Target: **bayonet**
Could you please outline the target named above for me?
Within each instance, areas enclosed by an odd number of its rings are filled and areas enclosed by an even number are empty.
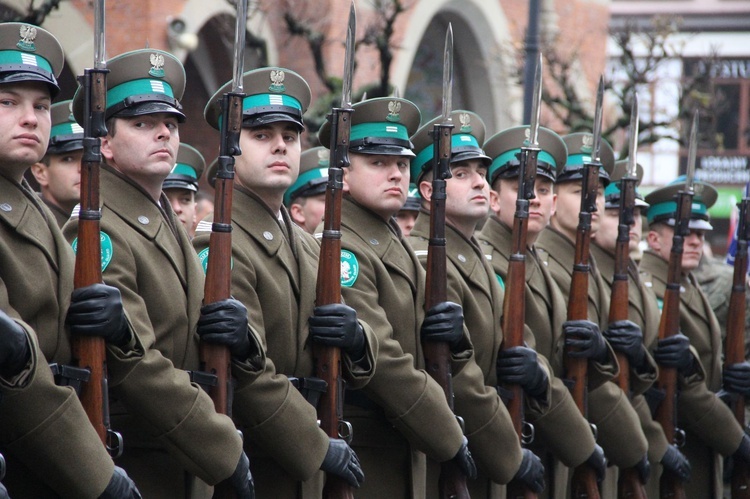
[[[452,25],[449,23],[446,34],[444,52],[442,90],[442,111],[443,123],[451,123],[453,78],[453,36]]]
[[[352,104],[352,84],[355,50],[354,52],[356,28],[356,14],[354,1],[351,4],[347,29],[345,49],[344,74],[343,73],[342,93],[341,108],[350,108]]]
[[[694,182],[697,147],[697,136],[699,121],[699,114],[696,109],[693,116],[689,140],[689,144],[687,161],[686,182],[686,190],[692,194],[694,191]]]
[[[543,66],[542,57],[542,53],[540,52],[538,57],[537,64],[535,71],[534,82],[534,88],[532,98],[532,104],[530,122],[530,134],[526,145],[533,147],[538,147],[538,133],[540,118],[542,95],[542,72]]]
[[[593,128],[593,138],[592,161],[596,163],[600,163],[601,132],[602,130],[602,113],[604,89],[603,77],[600,76],[597,92]]]
[[[106,48],[105,25],[105,0],[96,0],[94,3],[94,22],[95,26],[94,35],[94,69],[101,70],[106,69]]]
[[[246,34],[247,12],[247,0],[238,0],[236,10],[235,41],[234,45],[233,76],[232,93],[243,93],[244,54]]]
[[[639,132],[639,117],[638,96],[635,92],[631,108],[630,127],[629,126],[630,133],[629,137],[628,150],[627,178],[637,178],[637,148]]]

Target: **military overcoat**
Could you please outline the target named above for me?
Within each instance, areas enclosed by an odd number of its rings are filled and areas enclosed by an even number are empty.
[[[420,328],[424,317],[425,273],[394,220],[388,222],[345,196],[342,208],[342,259],[347,263],[342,268],[342,294],[344,299],[373,330],[378,339],[378,352],[373,377],[361,391],[348,391],[346,397],[345,416],[353,425],[355,435],[353,445],[368,477],[358,493],[362,497],[425,498],[425,454],[440,462],[453,458],[459,450],[463,437],[461,429],[446,402],[442,389],[424,370],[424,361],[420,338]],[[457,374],[472,354],[468,346],[453,358],[453,372]]]
[[[186,471],[211,485],[229,477],[237,466],[242,444],[230,418],[216,413],[212,401],[205,391],[191,381],[188,372],[199,368],[197,325],[204,291],[203,272],[186,232],[172,212],[168,199],[162,194],[158,204],[134,183],[105,164],[100,173],[102,210],[103,281],[120,289],[124,307],[135,333],[135,347],[127,351],[109,347],[107,362],[110,372],[112,427],[122,432],[127,447],[122,459],[122,464],[147,497],[179,497],[189,492],[183,491]],[[63,230],[70,241],[75,240],[78,220],[75,213]]]
[[[446,224],[447,280],[447,300],[462,305],[465,325],[470,335],[475,354],[458,375],[453,378],[454,409],[458,415],[464,418],[466,435],[469,440],[470,449],[480,471],[479,479],[468,482],[472,497],[504,497],[504,493],[498,485],[508,483],[519,469],[522,456],[518,438],[513,428],[510,416],[497,392],[496,359],[504,337],[501,328],[503,293],[479,250],[476,240],[464,238],[451,224]],[[422,264],[426,266],[430,227],[430,213],[423,210],[419,216],[408,240]],[[543,397],[540,403],[545,406],[549,405],[549,397]]]
[[[687,336],[703,367],[699,379],[681,380],[677,408],[678,426],[686,431],[686,444],[682,449],[692,465],[692,478],[685,488],[689,498],[721,496],[722,479],[721,475],[722,461],[715,453],[728,456],[738,449],[743,431],[730,410],[715,394],[721,387],[721,363],[722,344],[718,323],[705,296],[698,286],[692,273],[683,276],[680,285],[680,331]],[[650,251],[646,251],[641,259],[640,268],[642,281],[654,291],[657,299],[661,302],[665,295],[668,270],[668,262]]]
[[[232,209],[232,295],[246,305],[251,326],[261,337],[267,353],[266,368],[261,376],[239,379],[233,402],[234,416],[247,430],[252,469],[259,497],[315,497],[320,495],[315,483],[303,484],[298,482],[313,478],[328,450],[329,438],[318,426],[315,408],[291,385],[288,377],[300,378],[314,376],[314,360],[308,334],[308,318],[314,310],[319,250],[318,241],[291,222],[285,207],[281,207],[281,219],[250,190],[235,185]],[[344,356],[348,387],[361,387],[373,372],[355,366]],[[198,227],[193,245],[205,263],[210,233],[210,223],[203,221]],[[369,345],[376,345],[370,329],[365,327]],[[374,364],[373,349],[368,347],[369,366]]]
[[[636,413],[627,397],[615,383],[610,381],[589,392],[589,420],[598,427],[598,442],[603,448],[609,460],[618,467],[631,467],[640,461],[647,451],[647,442]],[[552,277],[567,303],[572,277],[575,249],[575,245],[559,232],[549,226],[539,236],[536,246],[540,253],[540,258],[545,261]],[[609,309],[609,292],[596,269],[595,258],[590,258],[591,269],[588,291],[589,319],[606,329]]]
[[[54,383],[48,362],[72,364],[70,333],[64,323],[73,287],[74,256],[69,244],[64,239],[52,215],[26,183],[19,184],[0,175],[0,309],[13,318],[25,329],[32,346],[31,364],[13,380],[0,379],[0,449],[8,461],[8,474],[4,482],[14,498],[32,497],[39,498],[60,495],[67,497],[96,498],[101,494],[112,476],[114,465],[86,416],[72,388],[57,387]]]

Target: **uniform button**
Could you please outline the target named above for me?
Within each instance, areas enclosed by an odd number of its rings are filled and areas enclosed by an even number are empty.
[[[12,207],[10,204],[6,203],[2,203],[1,205],[0,203],[0,210],[7,212],[8,212],[12,211]]]
[[[148,217],[142,215],[138,217],[139,224],[140,223],[144,225],[150,224],[149,223],[150,221]]]
[[[266,240],[270,241],[273,240],[274,237],[272,233],[268,231],[264,231],[263,236]]]
[[[373,245],[379,245],[379,241],[378,240],[373,238],[369,242]]]
[[[466,257],[464,255],[460,254],[457,257],[460,262],[465,263],[466,263]]]

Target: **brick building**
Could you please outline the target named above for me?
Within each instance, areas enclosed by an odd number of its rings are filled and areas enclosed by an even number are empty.
[[[528,18],[528,0],[401,0],[406,9],[399,17],[394,27],[390,82],[403,96],[415,100],[423,111],[423,119],[429,119],[439,112],[442,51],[447,23],[452,23],[455,41],[455,80],[454,105],[478,112],[486,122],[489,134],[520,123],[523,111],[522,90],[516,74]],[[188,84],[183,102],[189,122],[181,129],[181,140],[194,144],[210,159],[218,153],[218,136],[203,123],[202,112],[208,97],[222,84],[231,78],[234,7],[228,0],[111,0],[106,4],[107,52],[109,56],[148,46],[170,51],[184,62],[188,76]],[[343,43],[350,0],[251,0],[247,25],[249,46],[246,56],[246,69],[266,64],[288,67],[302,74],[313,88],[314,102],[326,89],[316,74],[310,49],[303,39],[290,36],[283,17],[288,5],[298,17],[308,21],[328,39],[323,49],[327,72],[340,75],[343,68]],[[605,52],[610,2],[606,0],[541,0],[541,36],[558,36],[560,45],[578,53],[582,61],[580,94],[589,100],[606,62]],[[91,0],[67,0],[50,13],[42,25],[60,39],[67,56],[61,99],[72,97],[76,85],[74,77],[93,63],[93,9]],[[380,73],[380,60],[373,46],[359,45],[354,85],[355,92],[377,81]],[[376,19],[372,0],[356,0],[359,40]],[[2,0],[0,7],[22,13],[29,3],[25,0]]]

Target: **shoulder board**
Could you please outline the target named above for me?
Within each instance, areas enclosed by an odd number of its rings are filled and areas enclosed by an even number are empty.
[[[212,222],[206,221],[207,220],[202,220],[197,224],[195,232],[197,233],[200,232],[211,232],[212,230]]]

